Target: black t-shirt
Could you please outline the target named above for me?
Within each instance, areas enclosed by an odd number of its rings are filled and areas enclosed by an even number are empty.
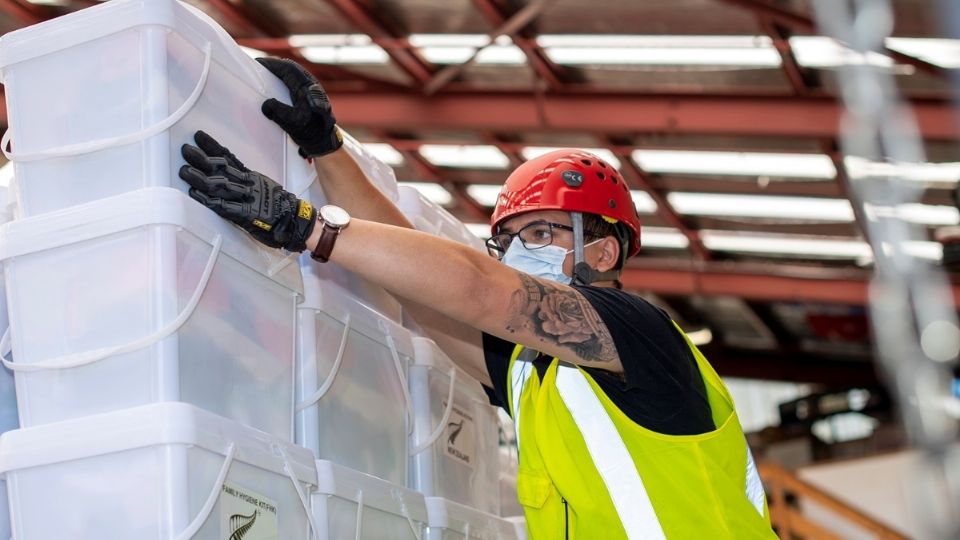
[[[584,367],[610,399],[629,417],[643,427],[662,434],[679,435],[704,433],[715,429],[706,395],[704,383],[692,353],[666,313],[638,296],[617,289],[585,286],[574,286],[594,308],[610,332],[624,369],[624,377],[603,369]],[[483,343],[486,365],[494,388],[486,388],[492,404],[508,409],[507,402],[508,367],[514,344],[491,335],[483,334]],[[552,359],[542,356],[533,363],[541,377]]]

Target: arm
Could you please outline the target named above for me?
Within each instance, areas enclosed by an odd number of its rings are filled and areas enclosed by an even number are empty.
[[[331,260],[403,298],[412,298],[446,316],[499,337],[575,363],[622,373],[622,367],[609,332],[595,310],[580,293],[570,287],[534,278],[510,268],[488,256],[461,244],[408,228],[358,219],[340,233]],[[322,230],[317,224],[317,212],[307,203],[298,199],[269,178],[248,169],[226,149],[201,131],[195,137],[201,148],[185,145],[181,151],[188,163],[178,173],[191,187],[190,196],[247,231],[266,245],[297,251],[315,248]]]
[[[535,278],[512,269],[487,256],[460,244],[423,233],[363,220],[355,220],[340,234],[331,260],[402,297],[413,298],[446,316],[491,334],[576,364],[622,373],[623,368],[609,332],[593,308],[582,295],[571,287]],[[316,245],[320,232],[317,226],[306,242],[308,250]]]
[[[260,58],[259,62],[285,84],[290,92],[292,107],[273,99],[265,101],[262,108],[264,114],[279,125],[300,147],[301,155],[312,158],[321,185],[328,201],[344,208],[356,218],[412,229],[412,225],[390,200],[370,182],[349,152],[342,148],[343,138],[339,132],[330,102],[319,82],[295,62],[273,58]],[[481,340],[476,331],[444,316],[428,307],[401,297],[402,306],[423,328],[432,339],[465,371],[482,382],[490,384],[482,352],[474,345]]]

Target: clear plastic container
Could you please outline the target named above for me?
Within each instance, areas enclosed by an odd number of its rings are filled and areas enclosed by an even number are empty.
[[[491,514],[499,513],[499,437],[496,411],[489,403],[489,399],[479,383],[458,369],[431,339],[416,336],[413,340],[415,363],[410,367],[409,382],[415,420],[411,443],[409,486],[429,496],[442,497]]]
[[[288,176],[288,163],[303,162],[283,131],[260,113],[261,103],[270,96],[289,103],[289,91],[280,81],[242,51],[215,21],[194,7],[174,0],[115,0],[3,35],[0,45],[0,64],[5,92],[9,125],[2,149],[14,163],[21,216],[31,216],[150,186],[167,186],[186,191],[187,185],[176,176],[183,162],[179,146],[193,140],[193,133],[201,128],[232,150],[246,165],[284,184],[301,182]],[[302,168],[289,174],[302,174]]]
[[[446,210],[425,197],[415,188],[408,186],[398,186],[398,207],[418,230],[446,238],[469,246],[486,253],[484,241],[471,232],[464,224]]]
[[[425,497],[428,516],[428,530],[422,540],[518,540],[516,527],[513,523],[498,516],[472,508],[438,497]]]
[[[315,522],[319,530],[317,540],[425,540],[424,531],[427,520],[427,512],[422,494],[384,480],[325,461],[317,461],[318,486],[311,499]]]
[[[162,403],[9,432],[0,437],[0,472],[8,481],[13,534],[15,538],[69,538],[73,540],[127,540],[132,538],[223,540],[245,527],[249,538],[309,539],[309,495],[316,483],[316,468],[310,452],[253,429],[182,403]]]
[[[410,332],[391,320],[361,304],[346,291],[328,285],[319,296],[309,296],[298,310],[297,391],[296,442],[315,451],[317,457],[402,485],[406,481],[408,426],[412,419],[406,387],[406,373],[414,355]]]
[[[0,252],[8,300],[14,362],[4,361],[15,373],[20,422],[26,427],[155,402],[184,401],[291,441],[293,433],[293,379],[297,301],[302,289],[298,268],[289,265],[277,271],[284,255],[255,242],[249,235],[180,192],[169,188],[148,188],[57,212],[11,222],[0,228]]]

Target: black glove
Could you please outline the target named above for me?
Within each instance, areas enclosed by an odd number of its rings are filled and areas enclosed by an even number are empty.
[[[297,253],[306,249],[306,241],[314,228],[317,212],[310,203],[299,199],[266,176],[248,169],[230,152],[202,130],[195,133],[195,140],[199,148],[185,143],[180,150],[188,164],[180,167],[179,176],[190,185],[189,195],[221,216],[238,225],[264,244],[276,248],[280,247]]]
[[[339,130],[327,95],[320,83],[299,64],[291,60],[268,57],[261,57],[256,60],[288,86],[293,106],[286,105],[273,98],[266,100],[262,105],[262,111],[265,116],[279,125],[300,147],[300,153],[303,157],[324,156],[342,147],[343,139]]]

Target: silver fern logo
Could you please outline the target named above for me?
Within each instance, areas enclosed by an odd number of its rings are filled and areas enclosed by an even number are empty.
[[[253,513],[247,516],[240,514],[231,515],[229,519],[229,529],[230,535],[227,540],[243,540],[244,536],[248,533],[255,523],[259,512],[255,510]]]

